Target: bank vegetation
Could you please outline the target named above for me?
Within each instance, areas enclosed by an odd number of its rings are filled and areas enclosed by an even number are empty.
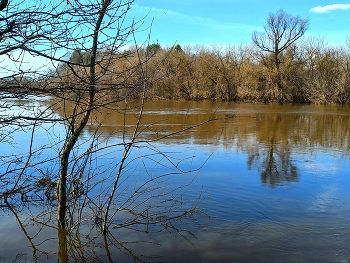
[[[134,97],[141,96],[141,89],[139,93],[133,88],[130,93],[130,87],[134,87],[143,78],[144,64],[138,63],[141,55],[146,62],[148,70],[153,73],[149,75],[147,92],[146,96],[150,99],[189,100],[215,100],[220,101],[298,103],[333,104],[350,104],[350,38],[344,45],[334,46],[327,45],[322,37],[308,37],[290,46],[280,54],[279,75],[281,87],[275,86],[277,73],[274,69],[274,59],[272,54],[266,54],[254,45],[216,46],[186,46],[162,47],[156,43],[145,48],[135,46],[120,53],[112,53],[107,50],[100,50],[99,56],[100,60],[99,71],[104,76],[100,80],[100,91],[108,92],[108,96],[117,97],[127,92]],[[68,72],[72,72],[61,66],[51,77],[59,76],[60,88],[64,82],[68,86],[71,80]],[[108,72],[103,72],[105,67],[104,63],[108,61]],[[83,76],[84,66],[74,66],[80,69]],[[81,54],[82,59],[87,54]],[[118,82],[118,87],[112,84]],[[71,60],[76,58],[72,55]]]

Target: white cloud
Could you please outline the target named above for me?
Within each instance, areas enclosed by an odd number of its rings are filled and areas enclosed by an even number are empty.
[[[330,5],[322,6],[317,6],[315,7],[310,9],[310,12],[319,13],[323,13],[335,10],[346,10],[350,9],[350,4],[334,4]]]
[[[250,42],[251,36],[251,32],[261,28],[256,26],[248,24],[230,22],[217,20],[205,17],[197,16],[193,16],[172,10],[152,7],[135,4],[131,10],[131,14],[137,17],[145,18],[143,25],[147,25],[147,20],[155,18],[154,27],[152,30],[152,35],[160,35],[169,42],[170,39],[177,40],[183,44],[220,43],[225,43],[231,40],[231,44],[234,35],[236,39],[247,38]],[[165,30],[165,25],[172,26],[173,31],[169,32]],[[176,29],[174,25],[181,25],[182,29]],[[162,28],[165,32],[161,32]]]
[[[246,27],[250,27],[255,29],[256,28],[249,25],[248,25],[233,23],[223,22],[207,18],[196,16],[191,16],[187,15],[171,10],[167,9],[155,8],[147,6],[142,6],[134,3],[132,11],[137,12],[144,14],[148,14],[148,16],[153,17],[159,17],[176,20],[178,22],[183,22],[187,24],[204,25],[202,26],[213,27],[223,27],[221,26],[230,27],[235,27],[239,28]]]

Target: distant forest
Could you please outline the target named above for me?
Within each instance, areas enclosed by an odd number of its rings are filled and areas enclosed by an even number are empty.
[[[103,59],[113,64],[109,65],[109,74],[104,73],[99,83],[106,88],[110,85],[114,87],[115,93],[129,92],[132,97],[136,97],[141,94],[134,89],[130,93],[130,87],[134,87],[143,74],[149,74],[146,98],[153,99],[186,100],[210,100],[248,102],[308,103],[325,104],[350,104],[350,38],[346,45],[334,47],[327,46],[321,38],[306,38],[298,44],[293,44],[279,55],[281,86],[276,85],[276,72],[273,65],[273,58],[271,54],[266,54],[253,45],[223,46],[188,46],[162,47],[158,44],[153,44],[144,49],[135,47],[120,54],[108,54],[108,51],[100,52],[101,64],[100,70],[103,71]],[[65,74],[64,65],[57,72],[61,81],[69,83],[69,76]],[[81,54],[81,58],[76,54],[70,59],[74,62],[83,62],[87,54]],[[140,64],[138,56],[142,56],[145,62]],[[112,56],[116,57],[111,60]]]
[[[142,95],[149,99],[188,100],[207,100],[249,102],[259,102],[333,104],[350,104],[350,36],[344,44],[336,46],[327,45],[322,37],[306,37],[305,33],[308,28],[308,21],[298,17],[293,17],[280,10],[269,16],[263,32],[253,32],[251,44],[216,46],[201,45],[185,46],[178,44],[171,47],[163,46],[159,43],[148,44],[139,46],[135,45],[121,50],[104,48],[100,48],[97,54],[96,73],[100,96],[111,97],[126,97],[138,98]],[[45,88],[64,90],[71,90],[76,78],[87,79],[89,75],[90,51],[77,49],[68,56],[69,63],[61,63],[45,77],[49,79]],[[146,85],[146,95],[141,92]]]

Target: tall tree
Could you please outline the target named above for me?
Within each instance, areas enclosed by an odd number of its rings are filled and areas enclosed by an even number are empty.
[[[260,32],[254,31],[252,37],[253,44],[254,44],[262,51],[271,54],[267,57],[272,57],[272,63],[276,76],[274,80],[274,85],[276,85],[279,90],[283,90],[282,76],[281,75],[280,64],[283,63],[281,56],[285,50],[286,50],[294,43],[305,34],[306,30],[308,29],[309,23],[307,19],[303,19],[298,16],[292,16],[281,9],[273,14],[271,13],[267,19],[267,23],[264,27],[264,32]]]
[[[49,5],[41,1],[32,2],[20,0],[0,1],[0,142],[12,147],[17,143],[13,137],[16,132],[23,131],[29,132],[30,136],[28,141],[23,142],[20,148],[24,150],[15,154],[3,153],[0,157],[0,168],[1,166],[0,178],[3,180],[0,185],[2,192],[0,197],[9,196],[20,193],[25,193],[31,184],[30,173],[28,167],[34,167],[32,161],[40,150],[34,148],[33,142],[37,128],[44,122],[51,122],[55,120],[51,111],[42,111],[37,107],[30,108],[28,104],[18,103],[15,100],[24,98],[35,93],[39,94],[37,86],[34,80],[34,75],[40,76],[35,63],[27,63],[31,56],[29,51],[34,48],[43,39],[49,36],[46,25],[50,24],[52,18],[60,16],[57,10],[57,6],[52,3]],[[35,99],[30,102],[37,106]],[[24,143],[28,142],[27,147]]]
[[[133,40],[137,44],[134,34],[139,28],[135,21],[126,19],[134,0],[80,0],[41,2],[42,8],[36,14],[34,6],[27,15],[24,3],[12,1],[18,14],[22,12],[22,23],[13,28],[19,31],[12,35],[6,35],[0,47],[4,54],[13,57],[13,51],[18,50],[23,59],[28,55],[49,61],[53,70],[49,71],[31,70],[26,71],[26,77],[30,83],[36,84],[35,95],[42,93],[50,96],[37,101],[39,107],[29,106],[36,114],[28,117],[28,127],[33,128],[27,159],[13,155],[7,165],[8,169],[0,177],[7,173],[9,179],[20,174],[12,185],[19,186],[24,182],[28,183],[28,190],[35,186],[35,177],[45,174],[45,178],[38,180],[41,186],[44,184],[50,197],[56,188],[57,206],[57,217],[59,224],[60,233],[64,233],[64,228],[70,223],[82,222],[83,207],[87,207],[90,212],[86,212],[90,220],[103,227],[104,233],[108,233],[109,226],[114,222],[115,213],[122,211],[130,211],[131,220],[124,224],[128,226],[134,224],[147,225],[147,232],[151,225],[163,224],[166,220],[166,226],[173,227],[170,222],[190,215],[195,212],[194,207],[184,206],[175,196],[180,196],[181,188],[168,190],[161,188],[165,177],[179,173],[183,174],[187,169],[182,167],[182,160],[174,162],[171,158],[152,145],[159,137],[147,140],[138,137],[150,129],[152,123],[141,122],[147,89],[152,86],[150,79],[161,63],[151,67],[149,61],[155,54],[141,51],[144,47],[137,47],[133,54],[120,52],[121,47]],[[121,142],[107,145],[99,141],[99,129],[108,117],[98,117],[105,110],[110,110],[123,116],[121,123],[123,127]],[[133,190],[128,190],[132,180],[133,171],[128,170],[132,162],[144,158],[154,162],[156,166],[163,165],[167,160],[173,167],[171,173],[157,176],[144,169],[147,179],[141,183],[132,181]],[[98,154],[106,150],[110,156],[111,151],[118,152],[120,147],[123,153],[120,160],[116,157],[111,158],[108,164],[112,168],[101,172],[97,166]],[[50,138],[45,148],[33,143],[36,131],[40,126],[40,121],[49,122],[50,128],[44,128]],[[10,13],[16,10],[5,8],[8,20],[0,20],[0,28],[6,28],[7,22],[16,15]],[[152,201],[156,198],[161,198],[171,194],[162,208],[153,205]],[[130,154],[136,149],[140,152],[143,147],[147,153],[135,158]],[[13,79],[24,72],[22,67],[13,69]],[[125,198],[120,185],[124,183],[130,196]],[[142,98],[142,103],[129,103],[129,98]],[[17,113],[27,112],[22,103],[17,107],[24,107],[18,110],[9,105]],[[191,128],[187,127],[181,130],[164,135],[161,139]],[[130,63],[125,68],[116,66],[118,62]],[[115,202],[116,197],[121,190],[123,198]],[[135,117],[135,125],[130,125],[130,116]],[[47,157],[43,151],[47,149],[51,150]],[[138,197],[142,195],[149,195],[141,201]],[[15,116],[8,121],[17,120],[20,116]],[[129,137],[129,126],[134,127]],[[99,187],[98,193],[90,191]],[[46,168],[48,172],[42,173],[42,168]],[[38,158],[31,158],[37,152]],[[22,187],[18,193],[25,192]],[[164,217],[160,216],[160,211],[164,213]],[[72,217],[75,212],[79,217]],[[140,110],[135,114],[137,106]],[[9,110],[4,116],[9,116]],[[3,159],[0,155],[0,165]],[[142,205],[135,205],[138,201]],[[21,168],[12,168],[21,165]],[[33,103],[34,98],[28,102]],[[114,174],[116,179],[111,179]],[[168,204],[171,209],[167,210]]]
[[[66,218],[67,196],[67,177],[72,177],[69,173],[71,158],[74,148],[88,121],[93,111],[101,107],[98,102],[108,91],[112,87],[108,87],[103,91],[101,85],[97,86],[97,80],[100,79],[109,72],[108,67],[109,61],[114,57],[99,58],[98,53],[102,45],[112,51],[116,51],[120,45],[124,45],[127,41],[129,36],[134,33],[133,24],[124,27],[123,23],[126,15],[133,1],[124,1],[102,0],[98,2],[94,1],[77,1],[68,2],[63,9],[67,11],[58,22],[60,26],[59,31],[53,33],[54,37],[50,47],[50,53],[37,50],[33,51],[42,56],[47,56],[51,59],[68,64],[69,69],[67,73],[68,83],[62,86],[61,80],[53,80],[56,91],[55,95],[73,103],[73,107],[71,113],[65,116],[66,120],[66,135],[60,153],[60,168],[57,186],[58,210],[58,221],[63,224]],[[68,62],[56,56],[61,50],[63,46],[74,52]],[[84,64],[82,57],[84,52],[89,52],[90,56],[88,63]],[[70,97],[65,96],[68,93]],[[110,33],[115,30],[114,34]],[[110,31],[109,35],[106,31]]]

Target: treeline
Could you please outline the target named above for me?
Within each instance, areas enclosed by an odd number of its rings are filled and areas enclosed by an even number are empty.
[[[195,100],[210,100],[248,102],[308,103],[325,104],[350,104],[350,40],[345,44],[334,47],[326,45],[322,38],[307,38],[297,43],[295,43],[279,54],[279,68],[277,73],[274,63],[273,54],[262,51],[254,45],[223,46],[189,46],[161,47],[159,43],[150,45],[145,48],[134,47],[120,53],[112,52],[107,50],[99,52],[98,56],[100,60],[98,71],[100,75],[98,83],[101,89],[108,90],[110,96],[127,95],[137,98],[140,94],[143,85],[147,85],[146,97],[152,99]],[[70,67],[82,68],[79,70],[84,73],[84,65],[89,64],[87,54],[80,51],[72,54]],[[68,76],[63,77],[66,67],[59,67],[60,82],[72,83],[72,79]],[[108,72],[103,70],[108,63]]]
[[[149,97],[158,97],[170,99],[202,100],[204,99],[230,101],[259,102],[284,102],[299,103],[336,104],[349,104],[350,100],[350,45],[334,47],[327,46],[321,39],[310,38],[298,45],[293,45],[280,55],[280,67],[281,87],[276,84],[277,73],[273,65],[273,57],[269,54],[265,54],[253,46],[233,46],[225,48],[215,47],[210,48],[200,47],[191,47],[185,48],[185,52],[175,52],[163,51],[158,53],[152,60],[153,67],[160,67],[153,78],[152,87],[149,93]]]

